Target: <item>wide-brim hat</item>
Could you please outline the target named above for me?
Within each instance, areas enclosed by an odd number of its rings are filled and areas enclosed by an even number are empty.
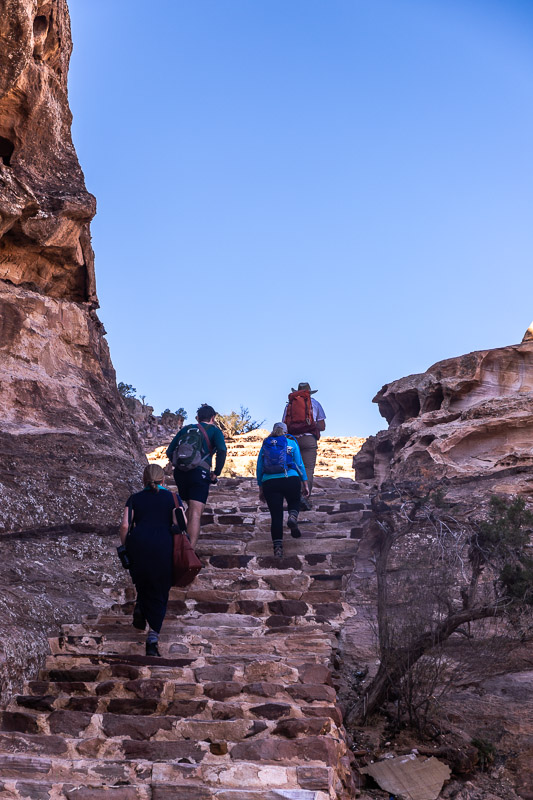
[[[309,391],[310,394],[314,394],[319,390],[312,390],[309,383],[305,382],[301,382],[298,384],[298,388],[297,390],[293,388],[292,387],[292,392],[299,391]]]

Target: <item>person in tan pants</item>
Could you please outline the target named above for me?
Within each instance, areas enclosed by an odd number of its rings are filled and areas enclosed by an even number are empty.
[[[313,414],[314,426],[314,432],[309,432],[297,434],[293,434],[298,443],[308,479],[309,489],[309,496],[311,495],[317,455],[318,441],[320,433],[324,431],[326,426],[325,422],[326,416],[321,404],[313,397],[310,397]],[[297,390],[293,389],[292,392],[309,392],[309,396],[315,394],[318,390],[312,390],[308,382],[299,382]],[[304,496],[301,502],[301,507],[306,510],[311,509],[311,502]],[[288,402],[283,415],[283,423],[287,417]]]

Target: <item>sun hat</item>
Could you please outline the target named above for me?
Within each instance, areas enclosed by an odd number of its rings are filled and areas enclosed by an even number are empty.
[[[281,422],[276,422],[273,426],[273,430],[279,429],[283,430],[284,433],[287,433],[287,427],[285,423]]]
[[[312,390],[309,383],[307,382],[301,382],[298,384],[298,388],[296,391],[293,387],[291,392],[300,391],[309,391],[311,395],[315,393],[319,390]]]

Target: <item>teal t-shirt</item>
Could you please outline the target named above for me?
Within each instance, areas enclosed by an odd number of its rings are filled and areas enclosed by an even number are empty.
[[[211,467],[213,454],[216,454],[216,459],[215,472],[217,476],[221,474],[226,458],[226,445],[222,431],[216,425],[204,423],[200,423],[206,433],[210,443],[212,452],[210,454],[207,443],[203,437],[202,453],[204,457],[204,461]],[[166,454],[171,462],[172,456],[179,440],[184,434],[188,430],[192,427],[198,427],[197,423],[184,426],[175,436],[167,449]]]

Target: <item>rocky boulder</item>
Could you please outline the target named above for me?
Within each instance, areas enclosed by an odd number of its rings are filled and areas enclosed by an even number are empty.
[[[509,470],[529,470],[533,465],[533,452],[531,446],[533,431],[533,339],[520,344],[476,352],[439,362],[422,374],[412,375],[385,385],[374,399],[389,424],[388,429],[367,440],[355,460],[357,478],[375,481],[379,486],[389,480],[428,483],[443,479],[504,476]]]

